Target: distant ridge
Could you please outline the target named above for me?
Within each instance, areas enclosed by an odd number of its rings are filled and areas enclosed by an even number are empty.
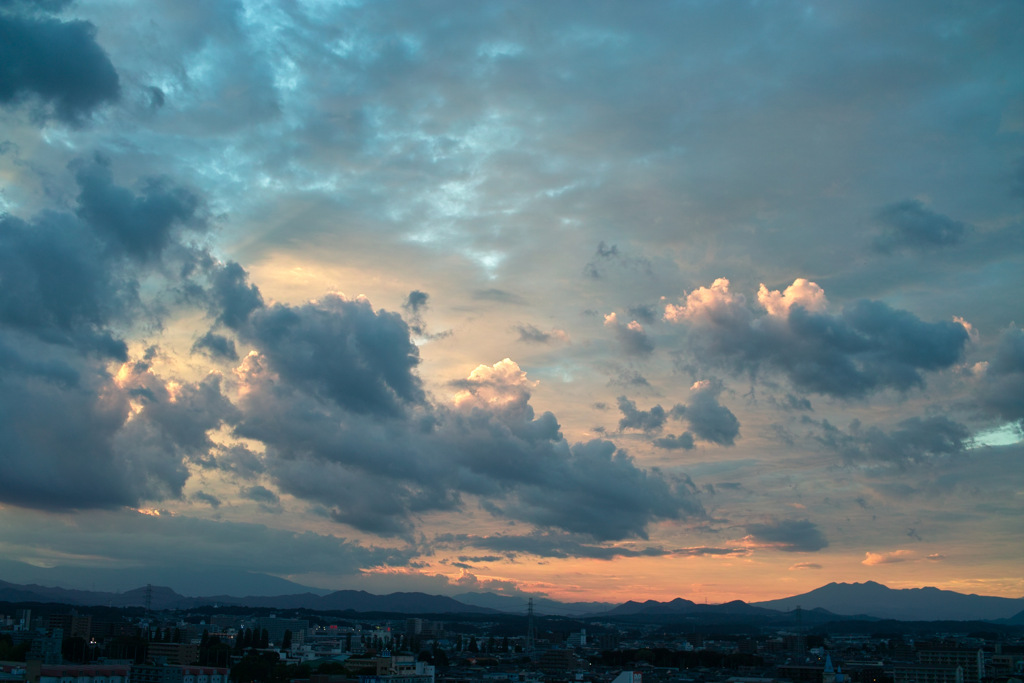
[[[536,613],[571,617],[650,618],[660,620],[678,618],[774,619],[787,615],[790,619],[798,607],[817,621],[860,619],[890,619],[902,621],[986,621],[996,623],[1024,625],[1024,598],[967,595],[935,588],[892,589],[872,581],[862,583],[832,583],[801,595],[749,604],[738,600],[721,604],[700,604],[680,597],[665,603],[649,599],[643,602],[631,601],[615,606],[608,603],[562,603],[541,597],[534,597]],[[140,607],[146,605],[147,593],[153,610],[187,609],[210,605],[276,609],[306,609],[318,611],[344,611],[407,614],[524,614],[527,597],[502,596],[489,593],[468,593],[453,597],[413,592],[399,592],[378,596],[361,590],[341,590],[322,595],[308,592],[271,596],[258,595],[240,596],[225,595],[185,596],[165,586],[140,587],[126,592],[88,591],[0,581],[0,602],[20,603],[25,602],[56,603],[83,606]]]
[[[565,603],[541,597],[534,596],[533,600],[535,615],[585,616],[600,613],[604,613],[616,607],[615,603],[595,602],[577,602]],[[515,596],[499,595],[491,593],[471,592],[453,595],[455,599],[465,604],[486,607],[510,614],[525,614],[530,596]]]
[[[148,591],[151,607],[157,610],[186,609],[215,604],[277,609],[306,609],[326,611],[386,612],[411,614],[493,613],[497,610],[462,603],[449,597],[412,592],[375,595],[364,591],[344,590],[320,596],[311,593],[277,596],[229,596],[225,595],[192,597],[180,595],[168,587],[154,586]],[[147,588],[142,587],[121,593],[73,590],[35,585],[19,585],[0,581],[0,602],[27,602],[58,603],[85,606],[142,607],[147,603]]]
[[[753,603],[757,607],[787,611],[800,607],[806,609],[821,608],[840,615],[864,614],[884,619],[936,621],[941,620],[961,621],[1011,619],[1024,609],[1024,598],[1008,598],[963,594],[931,587],[904,589],[893,589],[872,581],[861,583],[831,583],[804,594],[775,600]]]
[[[605,613],[608,616],[643,615],[648,616],[683,615],[718,615],[741,616],[763,616],[778,615],[779,611],[753,606],[738,600],[720,604],[700,604],[681,598],[677,598],[667,603],[650,600],[640,603],[633,601],[629,601]]]
[[[50,568],[39,567],[13,560],[0,558],[0,577],[12,584],[46,586],[59,586],[63,589],[113,593],[122,593],[131,588],[148,585],[167,586],[182,595],[278,596],[305,593],[324,595],[332,591],[310,587],[272,575],[223,567],[128,567],[124,568],[59,566]]]

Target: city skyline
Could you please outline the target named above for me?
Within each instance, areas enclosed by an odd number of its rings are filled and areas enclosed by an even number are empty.
[[[15,0],[0,12],[0,557],[47,571],[264,573],[318,588],[548,596],[563,601],[776,599],[835,582],[865,582],[1011,597],[1024,596],[1024,332],[1024,54],[1021,3],[645,3],[430,2]]]

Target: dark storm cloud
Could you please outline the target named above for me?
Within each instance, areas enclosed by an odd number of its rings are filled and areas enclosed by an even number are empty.
[[[264,504],[275,505],[279,504],[280,500],[279,496],[262,485],[255,485],[250,487],[246,487],[241,490],[242,497],[255,502]]]
[[[660,405],[656,405],[647,411],[638,410],[635,402],[630,400],[625,395],[617,398],[619,409],[623,416],[619,422],[618,429],[622,431],[628,429],[640,430],[646,433],[660,432],[669,416]]]
[[[126,351],[125,343],[113,337],[112,325],[128,323],[140,310],[140,279],[146,275],[146,268],[158,264],[132,263],[132,256],[143,256],[150,260],[178,239],[177,227],[205,228],[200,202],[192,193],[165,180],[147,180],[139,194],[113,183],[110,166],[100,160],[74,162],[79,189],[77,216],[51,211],[40,213],[30,223],[9,215],[0,216],[0,258],[3,286],[0,296],[0,322],[38,336],[42,342],[67,345],[124,360]]]
[[[30,368],[8,366],[0,374],[0,439],[4,444],[0,458],[5,473],[0,482],[0,500],[14,505],[42,509],[68,509],[110,507],[133,504],[146,492],[145,482],[131,479],[114,448],[115,436],[127,417],[128,398],[120,393],[109,394],[109,386],[96,380],[90,366],[79,366],[75,383],[55,380]]]
[[[542,343],[549,343],[553,337],[549,333],[544,332],[532,325],[517,325],[515,328],[519,335],[518,340],[523,342]]]
[[[185,457],[201,459],[214,447],[207,433],[218,428],[223,424],[236,422],[239,416],[234,406],[221,392],[221,379],[219,375],[211,375],[197,383],[178,383],[172,390],[160,379],[143,368],[137,368],[130,377],[122,381],[133,395],[142,397],[143,409],[127,427],[126,431],[130,433],[145,421],[160,431],[152,440],[164,446],[171,445]]]
[[[648,356],[654,351],[654,344],[640,323],[635,320],[625,324],[618,321],[616,314],[612,313],[605,317],[604,325],[613,330],[621,347],[626,354],[641,357]]]
[[[442,434],[447,437],[448,449],[465,471],[461,489],[490,497],[495,514],[531,522],[542,527],[551,527],[590,535],[600,540],[645,536],[649,521],[704,515],[688,482],[673,479],[656,470],[643,470],[611,442],[598,440],[570,445],[561,436],[556,418],[550,412],[535,417],[524,375],[511,361],[504,361],[483,372],[476,371],[470,380],[477,385],[470,396],[463,396]],[[493,496],[504,491],[510,493],[503,498]]]
[[[729,409],[719,403],[718,398],[724,387],[719,380],[704,380],[691,387],[692,397],[688,405],[677,404],[668,412],[658,404],[646,411],[638,410],[635,403],[624,396],[618,397],[618,407],[623,416],[619,422],[619,431],[632,429],[651,434],[660,432],[669,418],[686,421],[691,429],[677,437],[672,435],[654,440],[654,445],[664,449],[693,449],[695,439],[732,447],[739,434],[740,422]]]
[[[666,307],[666,319],[690,323],[690,340],[699,360],[709,365],[754,373],[764,366],[782,372],[797,389],[843,398],[858,398],[886,388],[904,391],[925,386],[922,372],[948,368],[960,360],[969,338],[964,326],[955,322],[925,323],[908,311],[894,309],[882,302],[862,300],[845,307],[839,316],[810,310],[821,307],[823,293],[817,290],[818,299],[798,291],[793,302],[787,305],[762,288],[763,305],[771,308],[771,314],[757,313],[746,306],[744,297],[730,292],[728,280],[719,279],[710,287],[691,292],[685,305]],[[799,280],[795,284],[814,290],[816,285]]]
[[[500,518],[529,522],[541,528],[564,530],[602,540],[646,537],[646,526],[654,520],[700,517],[704,514],[690,482],[638,467],[630,457],[606,440],[570,445],[563,438],[553,413],[535,414],[529,403],[529,383],[517,365],[507,360],[490,367],[481,366],[468,379],[452,384],[462,390],[451,407],[419,403],[400,413],[381,411],[359,414],[346,399],[338,401],[301,378],[272,377],[273,363],[251,356],[243,362],[243,418],[237,433],[266,443],[268,471],[277,487],[291,495],[322,505],[332,519],[372,533],[410,537],[414,517],[424,512],[463,509],[468,495],[486,502],[485,509]]]
[[[885,253],[900,249],[930,249],[955,246],[963,241],[967,229],[964,224],[929,210],[918,200],[908,200],[884,207],[876,214],[875,219],[882,228],[882,232],[872,241],[872,249]]]
[[[246,322],[252,312],[265,306],[257,285],[248,283],[248,273],[237,263],[230,261],[226,263],[214,265],[209,294],[211,301],[211,312],[219,322],[232,329],[237,330]]]
[[[118,76],[107,56],[95,41],[96,28],[91,24],[83,21],[64,22],[45,17],[20,16],[4,12],[0,5],[0,106],[26,102],[39,105],[33,113],[44,118],[50,116],[75,124],[99,105],[119,99],[120,91]],[[14,10],[26,7],[15,5]]]
[[[263,357],[251,356],[243,360],[245,391],[240,405],[244,417],[236,432],[241,436],[262,441],[267,451],[258,461],[280,491],[322,506],[326,516],[364,530],[389,535],[408,534],[411,530],[412,509],[423,496],[432,499],[436,507],[446,507],[447,492],[434,486],[440,475],[432,470],[441,465],[421,458],[432,454],[426,444],[432,433],[429,426],[421,428],[410,419],[381,415],[350,413],[312,386],[294,385],[286,379],[276,379]]]
[[[408,316],[407,322],[412,333],[417,336],[430,340],[435,340],[447,338],[453,334],[452,329],[436,333],[429,333],[422,315],[428,306],[429,296],[425,291],[412,290],[402,305]]]
[[[266,471],[266,466],[262,457],[242,445],[234,445],[227,447],[220,447],[211,451],[210,455],[200,463],[205,467],[219,469],[244,480],[253,480]]]
[[[114,438],[115,452],[123,457],[126,472],[135,479],[145,484],[144,497],[153,500],[180,497],[189,475],[186,463],[193,462],[202,465],[215,445],[207,434],[237,420],[237,410],[221,392],[219,375],[211,375],[198,383],[168,382],[153,374],[144,363],[135,363],[122,374],[120,383],[135,400],[137,411],[118,431]]]
[[[568,336],[563,330],[555,329],[550,332],[545,332],[533,325],[529,324],[514,325],[514,329],[518,332],[518,341],[526,343],[549,344],[557,341],[562,342],[568,342]]]
[[[418,315],[422,309],[426,308],[430,296],[426,293],[418,290],[414,290],[409,293],[406,300],[403,304],[403,308],[410,312],[413,315]]]
[[[865,427],[857,419],[851,423],[848,432],[844,432],[826,421],[822,422],[822,434],[817,438],[820,443],[839,455],[847,462],[884,462],[902,466],[933,458],[957,455],[965,452],[970,433],[966,427],[943,416],[924,418],[916,417],[901,421],[895,429],[886,431],[876,426]]]
[[[422,402],[425,398],[420,381],[414,370],[419,362],[418,350],[410,339],[408,326],[397,314],[374,310],[366,300],[348,300],[329,294],[319,301],[295,307],[280,304],[255,310],[242,334],[264,353],[272,369],[285,380],[331,401],[344,409],[359,413],[397,415],[410,405]]]
[[[772,520],[767,522],[749,524],[745,526],[745,531],[755,542],[768,545],[776,549],[786,552],[813,552],[821,550],[829,545],[825,537],[815,524],[807,520]]]
[[[418,290],[414,290],[410,292],[402,306],[407,312],[409,316],[409,324],[410,328],[414,334],[421,335],[425,334],[426,328],[421,315],[422,311],[426,309],[429,297],[427,293]]]
[[[651,354],[654,349],[654,343],[642,328],[630,325],[620,325],[615,327],[617,337],[623,349],[630,355],[645,356]]]
[[[122,321],[138,305],[137,282],[132,278],[118,272],[105,256],[102,245],[91,231],[73,216],[53,212],[43,214],[30,223],[8,215],[0,215],[0,322],[8,329],[16,329],[34,336],[44,343],[62,345],[89,353],[120,359],[126,359],[126,344],[115,337],[108,326],[111,322]]]
[[[160,325],[160,318],[141,296],[143,278],[150,278],[149,287],[160,289],[165,268],[154,259],[171,246],[179,246],[176,226],[196,220],[199,203],[190,194],[164,181],[146,184],[139,194],[113,184],[109,167],[97,161],[75,163],[80,190],[76,214],[44,211],[29,222],[9,215],[0,216],[0,357],[3,408],[0,426],[5,473],[0,499],[19,505],[48,509],[75,509],[119,506],[179,496],[188,477],[187,460],[201,461],[212,444],[205,434],[236,416],[214,375],[198,383],[177,382],[172,386],[149,370],[154,350],[125,365],[115,379],[109,361],[129,361],[128,346],[117,334],[141,322]],[[126,221],[151,231],[123,250]]]
[[[142,501],[179,497],[188,477],[187,460],[201,458],[212,445],[205,432],[218,427],[235,414],[232,407],[221,394],[216,377],[197,384],[176,384],[173,397],[164,381],[148,372],[144,363],[138,364],[117,385],[91,365],[80,361],[79,380],[73,384],[47,377],[31,367],[7,367],[0,380],[0,436],[5,444],[3,459],[5,475],[0,486],[0,500],[25,507],[60,510],[138,505]],[[131,402],[137,403],[135,415],[129,420]]]
[[[739,435],[740,423],[733,413],[727,408],[719,404],[718,397],[723,389],[721,382],[714,380],[706,380],[695,384],[692,390],[694,396],[683,411],[678,411],[686,420],[695,436],[702,440],[722,445],[731,446]]]
[[[402,501],[399,496],[379,496],[383,489],[379,486],[372,488],[358,489],[354,500],[336,506],[329,510],[328,515],[331,520],[365,532],[387,537],[400,536],[408,538],[412,531],[412,523],[410,519],[402,515],[392,503],[401,505]],[[292,489],[293,496],[296,489]]]
[[[1024,331],[1014,326],[1006,329],[1000,336],[992,360],[985,365],[980,377],[977,393],[981,406],[991,413],[1004,419],[1024,423]]]
[[[656,470],[640,470],[629,456],[607,441],[596,440],[573,446],[568,457],[552,463],[545,469],[551,480],[523,487],[516,502],[502,508],[516,518],[525,519],[543,528],[550,527],[589,535],[601,541],[629,538],[647,538],[646,526],[655,519],[703,518],[704,512],[694,495],[689,481],[671,479]]]
[[[209,331],[194,343],[192,349],[193,353],[201,351],[207,354],[212,358],[233,361],[239,360],[234,341],[222,335],[217,334],[212,331]]]
[[[122,249],[131,257],[141,259],[155,259],[174,240],[174,231],[185,229],[203,233],[208,227],[201,201],[197,195],[165,178],[150,178],[145,180],[138,194],[115,184],[109,160],[97,157],[88,162],[79,161],[74,164],[75,177],[80,189],[77,214],[98,233]]]
[[[627,310],[631,318],[645,324],[652,325],[657,323],[660,318],[660,312],[657,306],[637,304],[629,306]]]
[[[214,508],[219,508],[222,503],[220,499],[213,495],[202,491],[198,491],[192,495],[192,499],[201,501],[209,505]]]

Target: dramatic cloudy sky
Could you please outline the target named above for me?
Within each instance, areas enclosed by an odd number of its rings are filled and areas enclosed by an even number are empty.
[[[78,571],[98,588],[128,589],[177,567],[218,576],[258,571],[325,589],[528,592],[568,600],[775,598],[834,581],[873,581],[1008,596],[1022,596],[1024,475],[1024,4],[1017,2],[338,2],[331,0],[1,0],[0,23],[0,551],[7,581]]]

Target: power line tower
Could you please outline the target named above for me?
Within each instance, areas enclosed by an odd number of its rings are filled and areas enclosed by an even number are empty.
[[[806,636],[803,623],[803,611],[800,605],[796,605],[796,611],[797,633],[796,654],[800,657],[801,661],[805,659],[807,654],[806,641]]]
[[[525,648],[527,656],[532,658],[535,648],[535,628],[533,602],[533,598],[531,597],[528,602],[528,621]]]

